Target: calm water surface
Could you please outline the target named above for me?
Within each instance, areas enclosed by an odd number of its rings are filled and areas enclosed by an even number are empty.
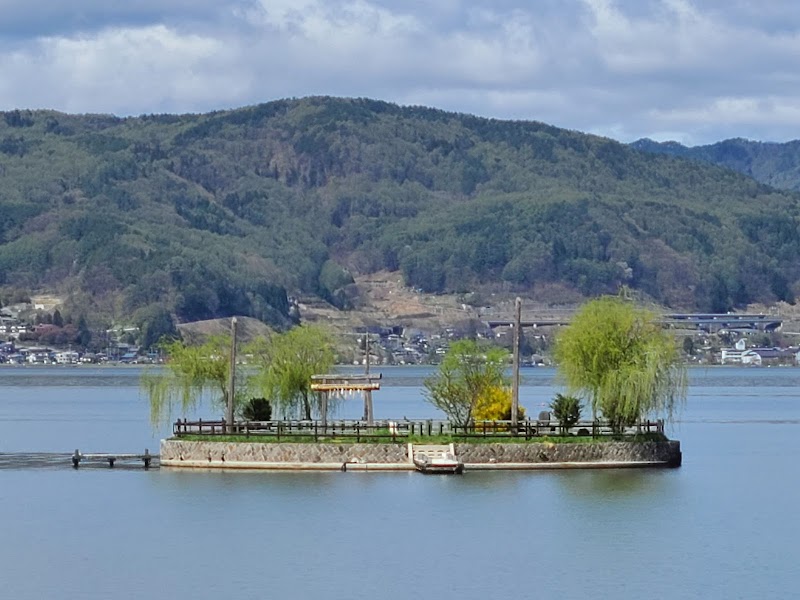
[[[493,598],[502,596],[580,598],[794,598],[800,578],[795,549],[800,538],[800,487],[797,464],[800,447],[800,369],[726,369],[692,370],[688,403],[670,434],[683,442],[684,466],[675,470],[502,473],[468,473],[462,477],[430,478],[411,473],[233,473],[130,469],[0,468],[0,599],[67,598],[358,598]],[[4,368],[0,370],[0,452],[138,451],[156,448],[163,433],[150,430],[147,402],[138,395],[138,369]],[[383,389],[375,394],[376,417],[423,418],[440,416],[419,398],[424,369],[384,369]],[[534,415],[560,390],[550,369],[530,369],[523,372],[522,404]],[[357,417],[363,409],[355,398],[341,406],[340,417]],[[219,418],[216,412],[202,408],[196,416]]]

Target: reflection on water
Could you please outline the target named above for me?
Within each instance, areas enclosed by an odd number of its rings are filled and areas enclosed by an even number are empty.
[[[606,471],[578,471],[562,472],[555,479],[562,487],[565,494],[584,501],[591,502],[598,498],[609,500],[626,496],[635,496],[639,497],[659,495],[668,484],[665,475],[670,471],[643,469],[613,469]]]

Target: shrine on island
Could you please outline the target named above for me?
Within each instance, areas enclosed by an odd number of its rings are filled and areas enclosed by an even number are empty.
[[[372,392],[380,389],[381,374],[348,375],[344,374],[322,374],[312,376],[311,390],[321,394],[321,420],[323,424],[327,424],[327,413],[328,401],[331,395],[342,397],[357,394],[364,394],[364,421],[371,425],[373,421]]]

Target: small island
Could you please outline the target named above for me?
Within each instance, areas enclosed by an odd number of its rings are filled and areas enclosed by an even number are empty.
[[[418,448],[447,447],[465,466],[465,470],[651,467],[678,467],[681,463],[680,442],[666,439],[663,433],[664,421],[641,423],[640,431],[618,436],[605,423],[578,423],[564,434],[555,420],[526,420],[519,422],[516,434],[508,421],[479,421],[466,429],[452,430],[452,422],[439,420],[376,422],[370,427],[360,421],[335,421],[324,425],[319,421],[237,422],[231,432],[224,422],[178,421],[174,424],[174,437],[161,442],[161,465],[166,467],[289,470],[415,470],[414,457]]]
[[[619,297],[603,297],[587,303],[558,338],[557,355],[562,378],[570,394],[557,394],[549,408],[532,420],[519,405],[519,372],[516,352],[511,382],[506,374],[506,351],[470,340],[454,341],[435,374],[424,381],[425,398],[449,417],[444,420],[375,420],[372,415],[372,392],[380,389],[380,375],[360,375],[314,374],[315,370],[329,367],[333,360],[332,341],[319,328],[297,327],[250,351],[264,360],[265,368],[249,375],[248,394],[257,388],[266,395],[240,403],[236,420],[235,318],[230,340],[214,339],[202,347],[189,347],[174,341],[167,348],[171,360],[167,372],[143,379],[155,418],[177,397],[185,404],[216,383],[227,411],[224,421],[175,421],[172,438],[161,442],[162,467],[295,470],[423,470],[431,456],[447,456],[457,473],[466,470],[647,467],[679,467],[683,461],[679,442],[665,437],[665,424],[685,395],[686,377],[675,340],[658,325],[652,314]],[[328,414],[336,399],[355,392],[363,394],[365,407],[363,420],[330,420]],[[592,419],[582,419],[583,402],[577,394],[588,398]],[[273,402],[285,418],[272,420]],[[667,418],[648,418],[659,412]],[[230,343],[230,356],[222,351]]]

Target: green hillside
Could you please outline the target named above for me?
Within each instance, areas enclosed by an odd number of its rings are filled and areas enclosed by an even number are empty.
[[[367,100],[307,98],[201,115],[158,115],[128,118],[35,111],[0,112],[0,282],[7,295],[18,290],[55,292],[69,298],[68,309],[95,318],[145,320],[170,312],[184,322],[240,313],[280,326],[290,322],[289,294],[318,294],[346,309],[351,299],[346,292],[352,274],[385,269],[402,271],[408,283],[429,292],[470,291],[484,287],[541,296],[556,287],[590,295],[614,291],[623,283],[670,307],[721,311],[753,301],[792,300],[800,275],[797,195],[778,191],[723,168],[638,151],[620,143],[534,122],[501,121]]]

